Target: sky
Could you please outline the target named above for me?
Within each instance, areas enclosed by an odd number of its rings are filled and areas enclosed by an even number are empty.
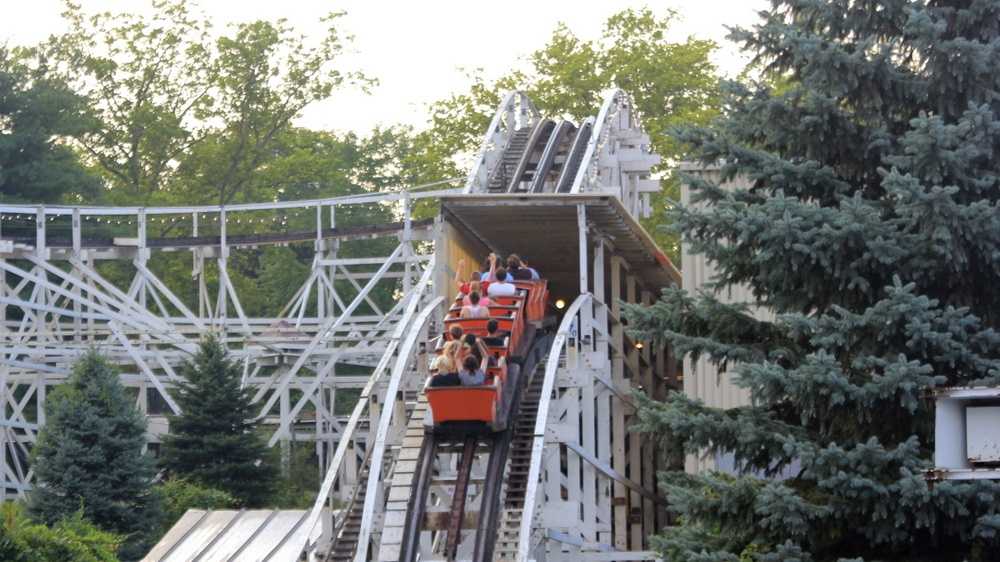
[[[195,5],[208,16],[217,30],[248,20],[285,18],[302,33],[318,36],[321,32],[320,17],[331,11],[347,11],[341,22],[344,31],[355,37],[343,62],[346,68],[362,69],[380,82],[368,95],[356,89],[339,90],[329,99],[308,107],[297,123],[310,128],[365,134],[376,126],[400,123],[421,127],[427,120],[427,104],[468,88],[467,70],[481,67],[488,77],[499,77],[544,45],[559,21],[566,24],[578,37],[599,38],[605,18],[623,8],[648,6],[657,12],[675,8],[682,18],[670,39],[679,41],[689,36],[714,40],[721,45],[713,60],[725,75],[737,74],[747,60],[725,38],[727,25],[748,26],[756,21],[756,11],[765,7],[766,0],[610,0],[602,3],[591,0],[506,0],[502,2],[478,2],[467,0],[340,0],[202,0]],[[67,29],[61,18],[62,0],[3,0],[3,14],[0,18],[0,41],[15,45],[32,44]],[[88,11],[148,11],[148,0],[75,0]]]

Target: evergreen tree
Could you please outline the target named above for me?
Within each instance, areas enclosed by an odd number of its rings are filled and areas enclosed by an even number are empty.
[[[29,510],[33,518],[44,524],[51,525],[72,516],[82,509],[82,515],[101,528],[126,537],[118,555],[125,560],[134,560],[144,555],[155,535],[161,514],[158,497],[152,490],[154,467],[152,459],[142,454],[145,442],[146,422],[120,383],[115,369],[95,351],[90,351],[79,360],[67,382],[56,389],[46,403],[47,422],[40,431],[32,456],[36,485],[29,497]]]
[[[213,336],[203,340],[195,357],[184,365],[181,372],[184,382],[180,383],[175,398],[183,414],[170,417],[170,433],[163,441],[161,465],[173,475],[229,493],[247,507],[261,507],[270,499],[274,489],[277,473],[273,463],[269,462],[270,453],[263,438],[255,430],[252,390],[248,387],[241,388],[241,372],[238,366],[228,359],[226,350],[221,342]]]
[[[773,321],[754,318],[745,304],[726,305],[706,294],[691,296],[669,289],[652,308],[628,307],[633,335],[670,343],[678,353],[711,358],[751,392],[751,406],[722,411],[676,393],[664,404],[643,400],[639,426],[692,453],[707,450],[731,452],[742,470],[739,475],[669,473],[665,492],[680,524],[655,541],[669,559],[690,561],[994,560],[998,545],[1000,485],[986,481],[928,483],[923,472],[932,467],[934,413],[929,391],[944,386],[1000,384],[1000,292],[1000,117],[1000,3],[996,0],[775,0],[755,28],[733,31],[733,37],[753,53],[768,82],[727,85],[724,115],[714,126],[680,133],[702,163],[723,162],[723,178],[746,177],[752,186],[732,192],[705,178],[688,177],[697,206],[676,211],[677,227],[693,249],[718,265],[717,283],[749,285],[758,302],[777,313]],[[790,471],[788,479],[769,478]]]

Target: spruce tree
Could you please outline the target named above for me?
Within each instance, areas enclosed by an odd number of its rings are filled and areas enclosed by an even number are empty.
[[[35,485],[29,496],[29,511],[33,518],[49,526],[80,513],[99,527],[126,537],[118,555],[124,560],[134,560],[144,555],[157,535],[161,513],[159,499],[152,489],[152,481],[155,473],[153,459],[142,454],[145,442],[146,422],[120,383],[116,369],[95,351],[90,351],[77,362],[68,381],[53,391],[45,406],[47,422],[40,431],[32,455]]]
[[[710,358],[750,391],[752,405],[722,411],[677,393],[664,403],[642,402],[639,426],[690,452],[721,451],[733,454],[741,470],[738,475],[667,473],[665,490],[678,524],[654,541],[670,560],[698,561],[971,560],[997,559],[1000,487],[992,481],[928,482],[924,472],[933,466],[933,390],[945,386],[1000,385],[1000,211],[1000,3],[996,0],[775,0],[752,30],[733,30],[733,38],[754,54],[764,80],[725,84],[725,114],[713,126],[679,133],[699,162],[722,165],[722,178],[746,177],[752,186],[731,192],[704,176],[687,177],[696,206],[676,210],[673,219],[686,241],[718,267],[717,283],[749,285],[757,302],[729,306],[707,295],[668,290],[652,308],[628,307],[633,335],[669,343],[677,353]],[[763,304],[776,313],[772,320],[755,319],[747,305]]]
[[[227,350],[217,338],[211,336],[203,340],[194,358],[182,367],[181,374],[184,381],[179,384],[175,397],[182,414],[170,417],[170,434],[163,439],[161,465],[173,475],[229,493],[247,507],[264,506],[273,494],[277,473],[264,440],[256,431],[250,387],[241,388],[241,369],[228,358]]]

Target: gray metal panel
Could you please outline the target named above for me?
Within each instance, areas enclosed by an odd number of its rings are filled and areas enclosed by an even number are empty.
[[[246,546],[235,560],[239,562],[256,562],[263,561],[267,555],[281,542],[285,540],[286,536],[293,530],[305,514],[305,510],[285,510],[277,513],[271,520]]]
[[[212,511],[205,517],[201,519],[197,525],[172,548],[167,556],[161,559],[165,562],[189,562],[201,553],[238,515],[239,511]]]
[[[199,559],[199,562],[225,562],[259,531],[268,521],[274,512],[270,510],[253,510],[245,512],[209,549],[205,550]]]
[[[201,510],[188,510],[160,540],[154,547],[142,560],[142,562],[159,562],[163,557],[169,553],[173,546],[184,538],[198,523],[208,512]]]

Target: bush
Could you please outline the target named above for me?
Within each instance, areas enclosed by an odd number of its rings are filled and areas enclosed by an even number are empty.
[[[14,503],[5,503],[0,509],[2,516],[2,527],[0,527],[0,558],[6,562],[117,562],[116,552],[122,543],[121,537],[101,530],[84,518],[81,510],[49,527],[32,521],[25,515],[21,505]]]
[[[158,486],[158,491],[161,496],[164,510],[163,533],[169,530],[183,515],[188,509],[223,509],[239,507],[239,501],[232,495],[224,491],[200,485],[179,478],[168,480]]]

